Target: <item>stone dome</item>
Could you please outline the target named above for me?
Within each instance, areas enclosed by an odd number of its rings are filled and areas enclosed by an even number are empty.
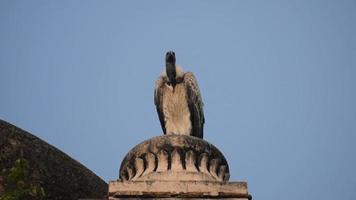
[[[57,199],[76,200],[79,198],[99,198],[104,197],[107,193],[108,187],[107,183],[87,168],[60,150],[32,134],[0,119],[0,198],[7,190],[7,183],[5,177],[1,174],[1,170],[9,170],[13,167],[16,160],[20,158],[25,159],[28,163],[28,167],[25,178],[27,184],[39,185],[44,188],[45,195],[45,199]],[[28,199],[28,196],[20,199]]]
[[[121,164],[120,168],[119,177],[122,181],[135,180],[156,180],[203,181],[213,181],[224,182],[229,180],[229,169],[227,161],[221,152],[213,145],[202,139],[196,137],[185,135],[164,135],[152,138],[141,143],[136,146],[126,155]]]

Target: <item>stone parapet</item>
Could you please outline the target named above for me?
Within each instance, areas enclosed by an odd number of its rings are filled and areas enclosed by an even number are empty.
[[[224,198],[239,199],[252,199],[248,193],[247,186],[246,182],[216,182],[208,181],[113,181],[109,183],[109,199],[112,200],[132,198],[132,197],[139,198],[155,198],[153,199],[162,198],[183,198],[208,199]]]

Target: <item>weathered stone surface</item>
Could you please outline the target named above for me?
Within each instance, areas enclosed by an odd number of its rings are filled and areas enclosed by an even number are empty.
[[[121,197],[119,198],[112,198],[109,200],[213,200],[211,199],[219,200],[219,198],[189,198],[191,197],[184,198],[180,197],[174,198],[152,198],[142,197],[144,198],[136,197],[130,197],[132,198],[126,197]],[[222,198],[220,199],[227,200],[251,200],[251,197],[237,197],[233,198]],[[94,199],[89,199],[92,200]]]
[[[45,142],[37,137],[8,123],[4,121],[0,120],[0,170],[4,168],[10,168],[18,158],[23,158],[27,160],[31,168],[30,180],[41,185],[44,189],[46,194],[46,199],[64,199],[68,200],[82,198],[103,198],[107,193],[107,184],[100,178],[88,169],[61,151]],[[4,189],[3,187],[0,181],[0,189]]]
[[[184,135],[164,135],[162,136],[154,137],[139,144],[130,151],[122,161],[120,169],[120,179],[124,181],[135,180],[168,180],[221,181],[228,181],[229,177],[229,169],[227,161],[221,152],[213,145],[202,139],[196,137]]]
[[[186,197],[188,198],[180,197],[170,197],[160,198],[154,197],[156,198],[140,197],[121,197],[115,198],[111,197],[110,200],[210,200],[214,199],[217,200],[220,198],[194,198]],[[223,200],[250,200],[253,198],[249,195],[248,197],[243,197],[227,198],[223,198]],[[108,200],[106,199],[78,199],[81,200]]]
[[[114,181],[109,183],[109,199],[119,199],[132,197],[145,198],[169,198],[173,197],[186,198],[201,198],[205,199],[210,198],[237,198],[248,199],[252,197],[248,194],[247,185],[245,182],[233,182],[205,181],[179,181]]]
[[[109,190],[108,194],[109,200],[148,199],[163,199],[168,200],[197,199],[215,199],[250,200],[251,196],[248,193],[246,182],[228,182],[229,176],[229,169],[228,164],[222,153],[216,147],[204,140],[196,137],[184,135],[165,135],[152,138],[141,143],[134,147],[126,156],[123,160],[120,167],[120,176],[119,180],[109,182]]]

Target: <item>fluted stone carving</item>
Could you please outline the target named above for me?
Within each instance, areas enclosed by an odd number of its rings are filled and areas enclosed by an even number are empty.
[[[158,161],[157,159],[157,167],[156,171],[159,172],[163,172],[168,170],[169,163],[168,158],[168,154],[165,150],[161,150],[158,154],[157,157]]]
[[[195,180],[226,181],[229,179],[229,174],[228,165],[225,158],[219,150],[208,142],[198,138],[190,136],[165,135],[153,138],[142,143],[133,148],[123,160],[120,170],[120,178],[125,181],[130,180],[152,180],[157,179],[161,180],[184,179],[188,180],[192,178]]]
[[[183,169],[183,165],[180,154],[178,151],[178,149],[174,149],[171,155],[172,155],[171,158],[172,156],[171,169],[173,171],[182,171]]]
[[[150,199],[160,199],[164,198],[171,199],[175,198],[212,199],[251,200],[251,195],[248,194],[247,185],[245,182],[229,182],[229,166],[223,154],[213,145],[202,139],[196,137],[185,135],[165,135],[152,138],[141,143],[136,146],[126,155],[121,164],[120,171],[119,180],[110,182],[109,185],[109,200],[121,200],[129,198]]]
[[[198,171],[197,167],[196,169],[195,161],[196,163],[195,157],[196,157],[193,151],[192,150],[188,150],[190,151],[186,152],[185,157],[185,168],[187,171],[194,172]]]
[[[199,169],[200,171],[205,173],[209,173],[208,168],[208,164],[209,158],[207,154],[208,153],[202,153],[200,156]]]
[[[135,171],[136,169],[135,175],[132,179],[134,180],[140,177],[145,170],[144,163],[143,159],[139,158],[136,158],[135,161]]]

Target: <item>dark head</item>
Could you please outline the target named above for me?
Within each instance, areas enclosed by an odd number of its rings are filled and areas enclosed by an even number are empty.
[[[168,77],[169,81],[173,86],[174,87],[176,83],[176,66],[175,64],[176,60],[175,53],[172,51],[168,51],[166,54],[166,60],[165,58],[166,64],[166,73]]]
[[[174,65],[175,65],[176,60],[175,53],[172,51],[168,51],[166,54],[166,63],[170,63]]]

